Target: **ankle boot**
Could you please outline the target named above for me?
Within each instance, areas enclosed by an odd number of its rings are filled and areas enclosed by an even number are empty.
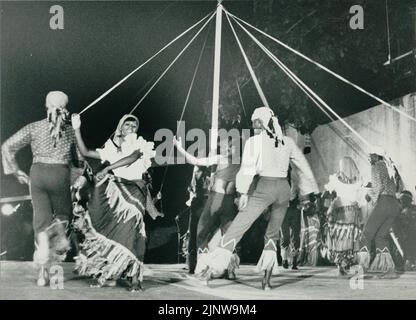
[[[42,266],[48,263],[50,254],[49,243],[49,238],[47,232],[44,231],[37,234],[36,239],[35,246],[35,250],[33,259],[35,264]]]
[[[41,265],[39,272],[38,278],[37,281],[37,286],[47,286],[49,283],[49,274],[46,265]]]

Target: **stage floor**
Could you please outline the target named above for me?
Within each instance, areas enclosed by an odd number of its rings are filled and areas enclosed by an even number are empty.
[[[166,265],[147,265],[144,280],[145,292],[131,293],[122,287],[97,288],[89,288],[90,280],[84,277],[79,277],[72,273],[73,263],[63,263],[65,283],[62,290],[36,286],[35,281],[36,272],[31,262],[0,261],[0,299],[7,299],[30,300],[34,299],[49,300],[69,300],[100,299],[147,300],[151,299],[164,300],[177,300],[181,299],[198,300],[244,299],[242,300],[320,299],[416,299],[416,272],[402,273],[398,279],[363,279],[363,289],[351,284],[349,279],[338,278],[336,267],[301,267],[299,271],[281,269],[279,275],[273,276],[272,281],[273,288],[269,291],[261,291],[261,275],[252,272],[254,266],[244,265],[237,269],[237,281],[221,280],[213,280],[208,287],[203,283],[188,276],[183,264]]]

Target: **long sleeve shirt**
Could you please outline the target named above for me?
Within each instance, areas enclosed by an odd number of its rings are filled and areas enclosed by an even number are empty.
[[[395,195],[396,186],[395,185],[394,179],[389,176],[386,164],[383,160],[378,160],[371,168],[371,178],[372,186],[369,192],[369,196],[371,197],[373,201],[377,201],[378,198],[381,194],[386,195]]]
[[[275,144],[275,140],[270,138],[264,130],[263,132],[248,139],[244,148],[241,166],[236,178],[236,187],[238,192],[243,193],[247,193],[255,175],[270,177],[286,178],[288,174],[289,163],[293,164],[297,171],[299,179],[299,190],[301,196],[311,193],[317,193],[319,189],[317,185],[311,169],[305,157],[293,140],[289,137],[285,136],[283,140],[285,144],[280,144],[276,149]]]
[[[66,126],[62,133],[62,137],[57,142],[55,147],[54,142],[50,135],[50,129],[48,119],[38,121],[28,124],[4,142],[1,149],[2,153],[2,162],[5,175],[14,173],[19,169],[15,157],[16,153],[25,146],[30,145],[33,156],[33,163],[65,164],[69,164],[76,154],[76,142],[74,132],[71,126]]]

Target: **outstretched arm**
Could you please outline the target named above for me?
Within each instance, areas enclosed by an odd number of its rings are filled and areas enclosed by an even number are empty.
[[[142,157],[143,153],[139,150],[135,150],[132,154],[129,155],[108,166],[98,173],[97,174],[97,179],[101,179],[111,170],[117,169],[117,168],[130,165]]]
[[[215,165],[219,163],[220,156],[216,155],[208,157],[198,158],[195,157],[189,153],[183,148],[181,138],[177,140],[174,136],[173,142],[176,147],[181,154],[184,155],[187,162],[195,166],[210,166]]]
[[[81,125],[81,121],[80,116],[79,114],[73,114],[71,118],[72,125],[75,133],[75,137],[77,142],[78,148],[82,156],[97,159],[101,159],[99,153],[95,150],[88,149],[85,144],[82,137],[80,129]]]

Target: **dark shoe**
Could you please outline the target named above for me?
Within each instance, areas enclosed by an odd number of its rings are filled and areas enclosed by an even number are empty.
[[[292,270],[298,270],[297,263],[297,256],[295,256],[293,257],[292,266]]]
[[[283,260],[283,261],[282,265],[284,269],[288,269],[289,265],[288,260]]]
[[[265,270],[264,276],[262,280],[262,289],[265,291],[271,290],[271,286],[270,282],[272,273],[272,269]]]

